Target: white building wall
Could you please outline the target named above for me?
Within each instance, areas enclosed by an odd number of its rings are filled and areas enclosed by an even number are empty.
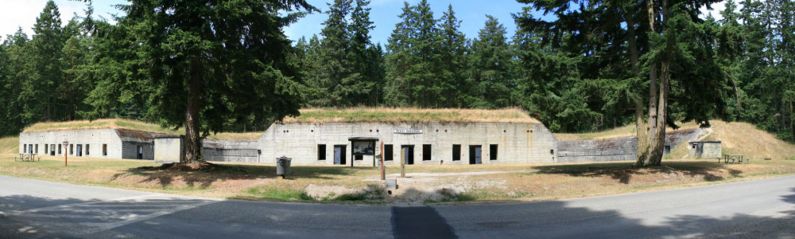
[[[290,123],[288,124],[273,124],[263,135],[259,143],[262,149],[261,163],[275,163],[275,158],[283,155],[292,158],[294,165],[332,165],[334,161],[334,145],[345,145],[346,155],[346,164],[350,165],[352,151],[350,137],[373,137],[381,139],[376,146],[376,155],[381,153],[380,143],[393,144],[393,161],[385,163],[396,165],[400,163],[401,145],[414,145],[414,164],[469,164],[469,145],[481,145],[483,164],[504,163],[554,162],[556,143],[553,135],[541,124],[515,123],[401,123],[397,124],[381,123],[320,123],[314,124]],[[453,144],[461,144],[461,161],[452,161]],[[356,166],[372,166],[375,160],[373,156],[365,156],[363,161],[353,161]],[[423,161],[423,144],[431,144],[431,160]],[[395,134],[396,129],[420,129],[423,134]],[[326,160],[318,160],[318,144],[326,144]],[[497,160],[490,160],[489,144],[498,144]]]
[[[122,141],[113,129],[88,129],[86,130],[68,130],[37,132],[22,132],[19,139],[20,143],[19,151],[22,154],[25,148],[23,145],[30,144],[34,145],[38,145],[38,154],[43,155],[50,155],[44,151],[46,148],[52,151],[44,144],[55,145],[54,149],[56,156],[62,156],[65,150],[69,154],[69,146],[63,148],[59,155],[57,149],[63,141],[67,141],[74,146],[74,150],[70,156],[74,156],[77,154],[76,149],[77,144],[83,145],[83,157],[102,158],[122,158]],[[102,155],[102,145],[107,143],[107,155]],[[89,146],[87,152],[85,146],[87,143]]]
[[[154,160],[158,162],[165,163],[170,163],[179,162],[183,155],[182,146],[182,138],[178,137],[169,137],[167,138],[154,138]]]

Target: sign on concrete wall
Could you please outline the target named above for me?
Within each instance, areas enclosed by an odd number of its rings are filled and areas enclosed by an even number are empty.
[[[394,132],[396,134],[421,134],[423,133],[421,129],[411,128],[396,128]]]

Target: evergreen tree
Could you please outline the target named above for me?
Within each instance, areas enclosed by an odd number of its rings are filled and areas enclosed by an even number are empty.
[[[357,80],[350,76],[354,73],[349,56],[350,48],[350,33],[348,30],[348,22],[347,17],[350,13],[352,5],[352,0],[335,0],[333,4],[329,4],[328,19],[323,23],[324,27],[321,32],[322,37],[321,44],[321,58],[323,70],[321,72],[322,85],[326,92],[327,96],[323,97],[326,102],[321,105],[326,106],[346,106],[352,104],[350,97],[353,91],[352,84]]]
[[[471,93],[477,95],[477,101],[470,106],[481,108],[490,108],[505,107],[513,105],[511,92],[514,87],[512,77],[510,73],[511,67],[511,52],[505,36],[506,32],[505,27],[500,24],[497,19],[487,14],[487,20],[483,29],[480,30],[478,38],[473,41],[472,50],[471,77],[475,87]]]
[[[411,89],[412,85],[417,84],[416,79],[407,74],[413,66],[415,59],[411,51],[412,44],[413,29],[412,25],[415,18],[414,8],[405,1],[400,16],[401,22],[397,23],[388,40],[387,49],[388,53],[385,59],[386,65],[386,75],[385,98],[386,104],[393,106],[405,106],[411,104],[413,100]]]
[[[30,43],[30,60],[27,67],[30,71],[30,75],[22,84],[20,95],[20,99],[23,109],[22,116],[24,124],[30,124],[41,121],[54,120],[60,119],[56,113],[58,103],[55,90],[62,82],[62,67],[60,62],[62,50],[64,42],[61,25],[60,14],[57,7],[54,2],[51,0],[46,3],[45,7],[37,19],[33,28],[34,34]]]
[[[0,133],[7,135],[16,134],[20,132],[25,125],[21,113],[23,113],[23,102],[20,96],[22,89],[22,84],[29,81],[30,71],[27,67],[30,60],[29,47],[29,39],[20,27],[13,35],[9,35],[3,43],[6,60],[2,65],[5,72],[3,81],[0,81],[0,92],[3,96],[3,100],[0,115],[4,123],[0,127]]]
[[[381,80],[380,65],[376,63],[381,59],[380,50],[375,49],[370,40],[370,32],[374,27],[369,17],[369,0],[356,0],[354,9],[351,13],[351,23],[349,26],[350,38],[350,61],[352,65],[353,72],[349,79],[352,83],[350,86],[351,103],[355,105],[374,105],[380,102],[380,94],[378,88],[381,86]]]
[[[301,70],[305,84],[304,96],[306,100],[306,104],[310,106],[328,106],[328,92],[323,77],[323,65],[321,47],[321,42],[317,36],[314,34],[306,44],[302,44],[300,39],[296,47],[303,52],[303,57],[301,60]]]
[[[438,107],[443,106],[447,101],[444,84],[440,84],[436,75],[440,68],[439,45],[438,29],[429,4],[426,0],[422,0],[415,7],[405,3],[401,16],[402,22],[398,23],[389,40],[386,73],[387,80],[386,96],[388,104],[402,106]]]
[[[211,132],[222,131],[226,125],[244,122],[256,125],[267,125],[288,115],[298,115],[300,84],[296,82],[294,65],[289,64],[288,57],[292,50],[290,43],[281,29],[296,18],[296,15],[283,13],[303,9],[311,11],[316,9],[302,0],[246,0],[230,2],[200,1],[133,0],[130,5],[123,7],[127,14],[120,24],[129,26],[136,44],[137,57],[132,61],[145,61],[146,78],[155,89],[148,102],[152,105],[147,113],[158,116],[165,125],[185,127],[185,155],[183,163],[196,163],[202,160],[200,141]],[[170,9],[165,12],[158,9]]]
[[[472,87],[466,79],[467,63],[467,40],[464,34],[459,30],[461,22],[456,16],[454,11],[452,5],[448,5],[448,9],[443,14],[439,22],[439,35],[440,39],[439,51],[441,63],[438,75],[438,83],[445,93],[444,97],[449,100],[442,105],[446,107],[463,107],[471,105],[470,101],[474,101],[470,97]]]
[[[63,71],[61,84],[56,87],[57,101],[61,103],[57,107],[61,109],[60,115],[66,120],[74,120],[78,118],[77,113],[87,109],[83,101],[88,93],[93,89],[93,82],[88,80],[85,72],[87,64],[87,54],[89,50],[87,43],[88,39],[80,34],[79,29],[79,23],[76,19],[72,19],[65,28],[65,32],[64,37],[68,37],[63,46],[60,59]]]

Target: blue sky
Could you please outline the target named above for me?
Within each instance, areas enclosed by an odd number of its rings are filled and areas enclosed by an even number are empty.
[[[507,29],[508,37],[512,37],[516,27],[511,14],[520,12],[523,5],[513,0],[429,0],[436,19],[440,18],[442,13],[446,10],[448,5],[452,4],[457,17],[461,20],[461,31],[469,38],[475,38],[478,32],[484,25],[487,14],[496,17]],[[29,36],[33,33],[31,29],[36,18],[44,7],[46,0],[0,0],[0,37],[13,33],[20,26]],[[399,19],[399,15],[403,6],[403,0],[371,0],[371,18],[376,28],[371,32],[372,42],[386,44],[388,38]],[[327,17],[325,13],[313,13],[284,29],[285,33],[291,39],[295,41],[304,36],[308,38],[315,34],[319,34],[322,28],[322,24]],[[76,13],[82,16],[85,5],[81,1],[67,0],[54,0],[59,7],[64,24]],[[126,0],[94,0],[95,15],[111,20],[111,15],[120,13],[112,5],[128,3]],[[313,5],[324,11],[328,9],[327,4],[328,0],[307,0]],[[723,3],[713,5],[714,9],[710,11],[702,8],[702,13],[712,12],[716,16],[720,15],[716,13],[723,9]],[[415,4],[421,0],[406,0],[411,4]]]
[[[516,28],[511,14],[520,12],[523,5],[513,0],[429,0],[434,16],[438,19],[451,3],[458,18],[461,22],[461,31],[469,38],[474,38],[485,23],[487,14],[496,17],[506,28],[509,36],[513,36]],[[403,6],[403,0],[371,0],[371,21],[374,22],[375,28],[371,33],[372,41],[378,43],[386,44],[388,38],[395,26],[400,20],[398,16]],[[310,37],[314,34],[320,34],[323,22],[328,16],[324,13],[315,13],[303,18],[286,29],[285,32],[291,39],[296,40],[303,36]],[[326,0],[309,0],[310,3],[324,11],[328,9]],[[421,0],[407,0],[413,5]]]
[[[516,29],[511,13],[520,12],[522,5],[513,0],[429,0],[435,16],[438,19],[451,3],[457,16],[462,21],[461,29],[470,39],[476,36],[479,29],[484,26],[486,13],[496,17],[506,28],[510,37]],[[46,0],[1,0],[0,5],[0,36],[13,33],[19,26],[27,33],[32,35],[32,27],[35,19],[44,7]],[[399,20],[399,16],[404,0],[371,0],[371,19],[376,27],[371,33],[372,41],[385,44],[395,25]],[[319,34],[327,15],[323,13],[314,13],[303,18],[284,30],[290,39],[296,40],[303,36],[310,37],[314,34]],[[64,23],[73,17],[73,13],[83,14],[84,4],[73,0],[55,0],[61,12]],[[113,9],[113,5],[128,2],[125,0],[94,0],[95,13],[100,16],[110,18],[111,14],[119,14],[119,10]],[[310,3],[324,11],[328,9],[327,4],[328,0],[309,0]],[[409,4],[416,4],[420,0],[409,0]]]

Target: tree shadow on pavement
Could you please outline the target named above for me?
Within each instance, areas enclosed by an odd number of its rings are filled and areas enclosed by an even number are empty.
[[[390,216],[392,207],[381,205],[369,206],[228,201],[208,204],[196,199],[176,198],[143,198],[114,201],[98,201],[74,199],[55,199],[18,195],[0,196],[0,236],[16,238],[74,238],[94,237],[111,238],[121,235],[132,238],[141,237],[179,238],[189,234],[220,238],[244,235],[261,238],[296,235],[315,236],[348,234],[358,238],[378,237],[375,232],[381,233],[408,227],[395,227],[395,225],[374,223],[365,230],[358,224],[368,216],[377,215]],[[778,216],[764,216],[752,215],[737,208],[726,208],[739,213],[728,213],[723,216],[710,215],[710,210],[699,214],[675,208],[656,210],[654,204],[628,206],[621,203],[610,203],[614,198],[599,198],[586,200],[491,204],[441,205],[431,206],[435,220],[449,226],[451,237],[508,238],[681,238],[795,238],[795,211],[780,211]],[[320,216],[342,222],[358,222],[327,227],[306,223]],[[784,204],[777,204],[778,208],[792,207],[795,203],[795,187],[790,194],[779,197]],[[426,215],[408,210],[400,213],[407,217]],[[158,215],[150,219],[137,221],[133,214],[139,216]],[[194,205],[182,211],[173,211],[173,208]],[[679,202],[687,202],[676,198],[690,196],[683,194],[673,198]],[[235,215],[225,217],[219,221],[219,215]],[[682,203],[680,207],[695,206]],[[28,201],[37,206],[24,205]]]
[[[662,215],[651,213],[642,204],[630,209],[619,204],[606,206],[591,202],[583,203],[568,201],[547,201],[531,203],[521,202],[505,204],[445,205],[433,206],[456,231],[459,236],[470,238],[495,238],[518,237],[549,238],[762,238],[795,238],[795,210],[779,212],[779,216],[759,216],[744,212],[723,216],[698,215],[685,211],[678,211],[674,208],[659,211]],[[791,207],[795,205],[795,194],[784,196],[781,201],[789,203]],[[736,208],[727,208],[727,210],[736,210]]]
[[[545,174],[564,174],[579,177],[597,177],[608,176],[624,184],[629,184],[633,176],[644,175],[664,175],[677,174],[694,177],[701,177],[706,181],[720,181],[726,179],[726,177],[741,177],[742,171],[725,167],[721,163],[698,161],[700,162],[663,162],[662,166],[657,167],[639,168],[634,166],[634,162],[626,162],[604,163],[551,165],[533,167],[540,173]]]
[[[66,198],[60,199],[23,195],[10,195],[8,196],[0,196],[0,212],[0,238],[82,238],[89,234],[101,231],[105,228],[111,228],[119,223],[150,215],[156,215],[165,211],[175,211],[182,207],[194,205],[202,205],[210,201],[198,199],[183,198],[164,196],[155,196],[144,198],[109,200]]]

